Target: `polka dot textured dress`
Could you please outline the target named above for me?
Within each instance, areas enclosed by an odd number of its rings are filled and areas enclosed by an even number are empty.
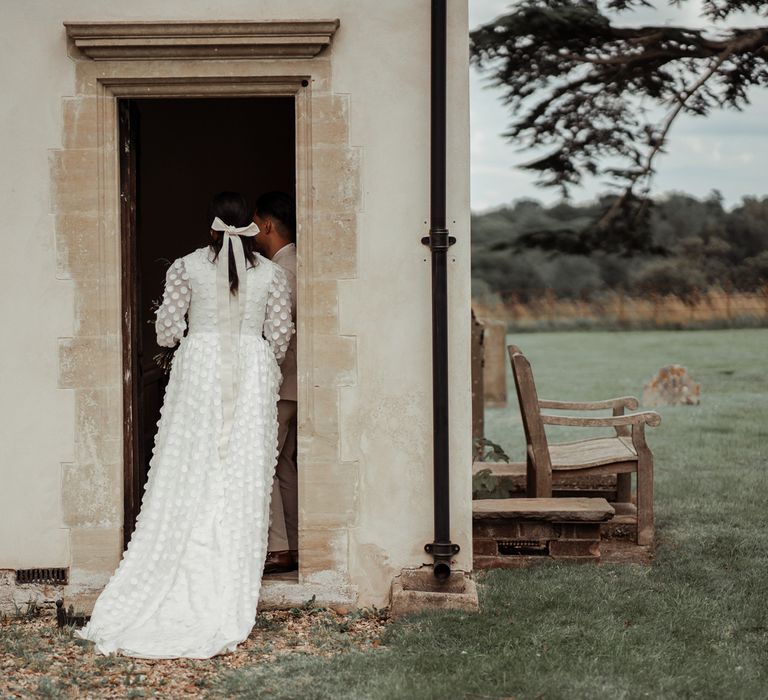
[[[95,642],[96,652],[150,658],[206,658],[231,651],[248,636],[254,624],[267,543],[270,496],[277,455],[277,400],[281,377],[279,367],[293,332],[289,286],[282,268],[261,256],[247,271],[246,298],[239,336],[232,356],[237,387],[227,448],[222,453],[219,443],[223,427],[221,338],[217,320],[216,264],[209,248],[202,248],[174,262],[168,270],[162,304],[155,317],[158,343],[169,348],[180,342],[173,361],[136,528],[118,567],[95,603],[90,622],[75,635]],[[187,315],[190,331],[185,335]]]

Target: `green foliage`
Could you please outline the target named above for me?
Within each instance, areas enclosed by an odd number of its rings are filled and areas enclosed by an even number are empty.
[[[306,615],[310,615],[316,612],[326,610],[323,606],[317,604],[315,593],[312,597],[303,602],[301,606],[290,608],[290,614],[295,617],[301,617]]]
[[[539,297],[549,288],[560,298],[594,297],[602,292],[623,290],[636,294],[676,294],[686,301],[693,301],[698,293],[712,286],[749,291],[760,289],[768,281],[768,198],[749,197],[729,211],[724,208],[718,192],[703,200],[681,193],[672,193],[654,202],[650,223],[650,236],[667,255],[644,254],[631,257],[598,251],[587,255],[552,250],[548,253],[526,247],[526,237],[532,231],[561,233],[567,225],[577,230],[588,225],[601,203],[572,204],[563,202],[547,208],[527,198],[493,211],[472,216],[473,297],[486,301],[494,299],[528,301]]]
[[[265,615],[264,612],[257,614],[254,626],[255,629],[267,631],[274,631],[279,629],[284,625],[277,617]]]
[[[502,447],[498,444],[484,437],[473,442],[473,457],[474,461],[487,462],[509,462],[509,458]]]
[[[509,488],[505,480],[494,476],[490,468],[486,468],[473,473],[472,482],[473,499],[500,498],[509,497]],[[508,463],[510,459],[502,446],[485,437],[473,442],[473,462]]]
[[[634,287],[639,293],[645,296],[651,296],[655,294],[676,296],[686,303],[695,303],[706,286],[706,280],[703,273],[696,269],[687,269],[681,266],[679,262],[674,260],[659,260],[648,263],[636,277]]]
[[[24,607],[19,606],[15,601],[12,601],[14,610],[11,614],[0,611],[0,622],[11,620],[21,620],[28,621],[38,617],[42,614],[42,610],[38,603],[31,595],[28,600],[24,603]]]
[[[479,499],[507,498],[510,496],[509,489],[501,480],[493,476],[491,469],[483,469],[473,474],[472,485],[472,499]]]
[[[742,265],[737,270],[735,276],[737,286],[742,289],[751,289],[763,286],[768,284],[768,251],[763,251],[757,255],[744,260]]]

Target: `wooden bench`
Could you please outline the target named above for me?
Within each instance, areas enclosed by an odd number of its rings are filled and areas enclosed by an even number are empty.
[[[552,559],[565,561],[598,562],[600,558],[600,525],[614,516],[614,508],[603,498],[511,498],[507,499],[482,499],[473,501],[473,548],[475,569],[496,568],[514,568]]]
[[[645,439],[644,425],[657,426],[662,421],[658,413],[652,411],[624,414],[624,408],[636,409],[639,403],[633,396],[592,402],[574,402],[539,400],[530,363],[517,346],[509,345],[508,349],[516,387],[527,445],[526,483],[528,496],[546,498],[552,497],[552,472],[568,473],[574,476],[616,475],[617,485],[616,507],[624,517],[630,517],[636,522],[636,540],[638,545],[651,545],[653,540],[653,457]],[[612,427],[616,435],[610,437],[598,437],[558,444],[549,444],[544,426]],[[541,409],[570,410],[612,409],[613,415],[601,417],[581,417],[543,414]],[[636,503],[632,503],[632,473],[636,474]]]

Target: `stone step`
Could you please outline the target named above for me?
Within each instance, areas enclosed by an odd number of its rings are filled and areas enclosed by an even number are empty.
[[[259,611],[299,607],[315,596],[317,604],[339,610],[346,610],[355,606],[352,591],[325,589],[310,583],[299,583],[298,571],[263,575],[258,607]],[[78,625],[82,624],[82,618],[89,618],[101,590],[93,591],[65,592],[62,597],[62,612],[68,614],[71,606],[73,613],[78,619]]]
[[[497,499],[479,499],[473,501],[473,519],[485,521],[498,519],[505,520],[537,520],[551,522],[602,522],[611,519],[615,513],[614,508],[603,498],[589,498],[575,497],[573,498],[519,498]]]

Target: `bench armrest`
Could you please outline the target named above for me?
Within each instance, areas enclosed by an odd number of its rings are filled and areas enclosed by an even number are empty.
[[[642,412],[617,416],[595,417],[559,416],[544,414],[540,414],[544,425],[572,426],[587,427],[613,427],[646,424],[653,427],[658,426],[661,422],[661,417],[657,412],[651,411],[644,411]]]
[[[591,410],[606,409],[625,408],[631,410],[636,410],[639,406],[639,402],[637,398],[630,396],[624,396],[605,400],[589,402],[580,402],[549,400],[543,399],[539,400],[539,407],[543,409],[568,410]]]

